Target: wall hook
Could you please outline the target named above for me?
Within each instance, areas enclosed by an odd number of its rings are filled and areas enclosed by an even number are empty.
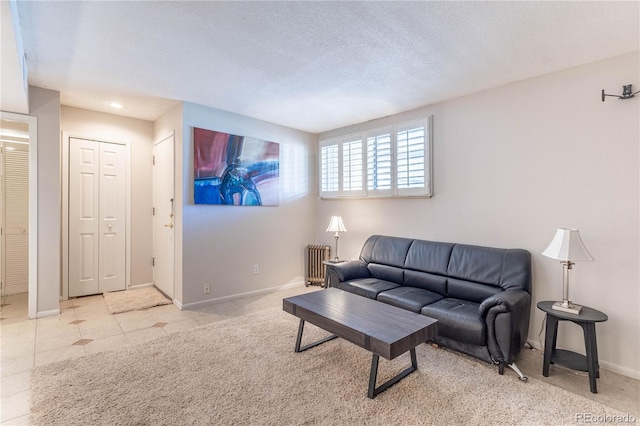
[[[602,93],[602,102],[604,102],[606,96],[616,97],[619,99],[628,99],[633,98],[635,94],[640,93],[640,91],[632,92],[632,84],[628,84],[630,85],[624,85],[622,95],[616,95],[606,94],[603,88]]]

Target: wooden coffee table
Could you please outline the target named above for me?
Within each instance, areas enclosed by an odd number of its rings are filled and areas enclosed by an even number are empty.
[[[330,288],[283,299],[283,310],[301,319],[300,320],[294,352],[301,352],[333,339],[340,337],[373,353],[372,359],[367,397],[373,398],[417,369],[417,362],[415,347],[437,334],[437,320],[432,318],[334,288]],[[391,360],[408,351],[410,352],[411,366],[378,387],[376,385],[379,356]],[[324,339],[301,347],[302,337],[305,320],[333,334]]]

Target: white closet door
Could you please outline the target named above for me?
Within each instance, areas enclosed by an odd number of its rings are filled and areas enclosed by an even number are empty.
[[[28,292],[29,246],[29,151],[14,151],[6,150],[3,155],[4,161],[3,170],[4,174],[5,210],[4,246],[2,251],[5,257],[4,268],[4,276],[5,294],[9,295],[13,294],[24,293]]]
[[[74,297],[125,289],[125,257],[126,253],[125,232],[125,202],[126,192],[125,175],[126,151],[124,146],[82,139],[70,138],[69,151],[69,296]]]
[[[101,293],[125,289],[125,249],[126,245],[125,232],[125,196],[126,192],[125,175],[125,162],[126,150],[124,145],[101,143],[100,162],[100,237],[99,254],[100,258],[99,267],[100,276],[99,291]]]

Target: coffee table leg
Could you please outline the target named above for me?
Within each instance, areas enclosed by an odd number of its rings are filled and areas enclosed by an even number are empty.
[[[377,395],[389,388],[417,369],[417,358],[415,348],[410,349],[411,362],[411,366],[400,373],[396,376],[376,388],[376,384],[379,359],[379,354],[372,354],[372,360],[368,392],[368,396],[371,400]]]
[[[323,339],[318,341],[301,347],[302,336],[303,332],[304,326],[305,321],[301,319],[299,325],[295,348],[295,352],[301,352],[326,342],[334,339],[338,337],[337,335],[331,335]]]

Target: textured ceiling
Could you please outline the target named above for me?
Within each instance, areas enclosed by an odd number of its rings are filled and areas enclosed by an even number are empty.
[[[266,2],[152,2],[79,1],[73,2],[20,1],[17,5],[31,84],[60,91],[63,104],[150,120],[156,119],[178,101],[192,102],[315,133],[396,113],[543,74],[634,51],[639,49],[640,2]],[[118,112],[109,109],[107,102],[116,99],[126,106]]]

